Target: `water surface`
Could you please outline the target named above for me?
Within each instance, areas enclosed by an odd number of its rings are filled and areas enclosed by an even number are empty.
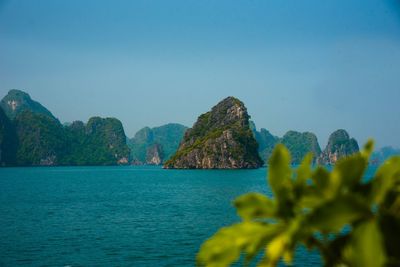
[[[164,170],[158,167],[51,167],[49,168],[0,168],[0,266],[195,266],[195,255],[201,244],[221,227],[239,221],[232,204],[233,198],[248,192],[261,192],[271,195],[270,190],[266,186],[266,169],[249,170]],[[297,252],[295,266],[311,266],[320,265],[318,253],[309,253],[302,249]]]

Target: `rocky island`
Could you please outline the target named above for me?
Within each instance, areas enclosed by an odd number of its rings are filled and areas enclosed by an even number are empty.
[[[344,129],[339,129],[331,134],[329,138],[327,146],[324,150],[320,155],[318,159],[318,164],[334,164],[340,159],[355,153],[359,151],[359,147],[358,143],[354,138],[350,138],[349,134]]]
[[[145,127],[138,131],[133,138],[129,139],[127,144],[131,150],[131,160],[133,165],[158,165],[162,164],[172,156],[177,150],[187,128],[186,126],[176,123],[170,123],[168,124],[153,128]]]
[[[58,119],[46,108],[36,101],[31,99],[30,95],[20,90],[13,89],[0,101],[0,166],[46,166],[69,165],[111,165],[128,164],[130,151],[126,143],[126,138],[122,124],[118,119],[93,117],[85,124],[79,120],[68,125],[62,125]]]
[[[164,168],[185,169],[233,169],[256,168],[261,167],[263,163],[258,153],[258,145],[251,130],[247,110],[243,103],[235,97],[228,97],[212,108],[211,111],[201,115],[191,129],[187,130],[177,152],[164,164]]]

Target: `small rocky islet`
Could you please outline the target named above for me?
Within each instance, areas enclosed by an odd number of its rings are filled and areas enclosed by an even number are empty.
[[[287,146],[292,155],[292,164],[298,164],[307,153],[312,152],[314,156],[314,163],[323,164],[334,164],[340,159],[359,151],[358,142],[342,129],[332,133],[325,149],[321,150],[316,135],[310,132],[289,131],[282,137],[277,137],[262,127],[259,131],[251,120],[244,103],[234,97],[228,97],[217,104],[208,112],[200,116],[195,124],[189,129],[184,125],[172,123],[152,128],[146,127],[137,132],[132,139],[127,138],[121,122],[115,118],[91,117],[87,123],[79,121],[64,125],[46,108],[23,91],[13,89],[0,101],[0,166],[110,165],[141,164],[162,165],[167,168],[185,169],[189,168],[202,169],[227,169],[258,168],[266,163],[276,144],[281,143]],[[393,154],[398,150],[385,148],[375,153],[374,161],[382,161],[386,154]]]

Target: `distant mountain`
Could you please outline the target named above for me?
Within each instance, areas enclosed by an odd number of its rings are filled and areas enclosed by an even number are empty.
[[[33,113],[42,114],[50,117],[55,118],[51,112],[39,103],[31,99],[30,95],[20,90],[13,89],[9,91],[7,95],[1,100],[0,104],[6,114],[12,121],[15,117],[19,114],[27,110]]]
[[[279,137],[273,135],[267,130],[263,128],[260,129],[260,131],[257,131],[255,123],[252,121],[250,121],[250,127],[258,144],[258,151],[260,156],[264,163],[266,163],[272,153],[273,150],[275,146],[279,141]]]
[[[126,143],[126,138],[122,124],[118,119],[112,118],[91,117],[86,125],[80,121],[76,121],[65,127],[65,131],[68,138],[69,147],[69,151],[63,163],[70,165],[105,165],[128,164],[130,151]]]
[[[121,122],[114,118],[106,118],[94,117],[90,119],[86,125],[82,122],[75,122],[64,126],[44,107],[39,103],[31,99],[28,94],[18,90],[11,90],[1,103],[7,109],[10,120],[0,108],[0,166],[5,165],[37,166],[50,165],[107,165],[128,164],[130,151],[126,143],[126,137]]]
[[[355,153],[359,151],[359,147],[358,143],[354,138],[350,138],[349,134],[344,129],[339,129],[331,134],[329,138],[328,143],[326,147],[318,159],[318,164],[334,164],[340,159]]]
[[[250,128],[249,121],[249,116],[243,102],[233,97],[228,97],[220,102],[208,112],[201,115],[191,129],[187,130],[177,152],[164,165],[165,168],[194,169],[226,169],[249,168],[257,168],[262,166],[262,161],[258,154],[258,145]]]
[[[17,115],[14,121],[17,133],[18,140],[17,159],[17,165],[27,166],[50,165],[58,165],[62,164],[67,148],[67,140],[62,126],[59,121],[50,116],[38,113],[35,113],[29,110],[24,110]]]
[[[395,148],[390,146],[386,146],[377,151],[374,152],[371,157],[371,163],[374,164],[378,165],[382,163],[389,158],[393,156],[400,156],[400,148]]]
[[[292,164],[300,164],[305,155],[310,152],[314,155],[314,163],[323,164],[335,164],[339,159],[350,155],[359,151],[359,147],[357,142],[354,138],[350,138],[349,134],[344,130],[340,129],[331,134],[326,148],[322,152],[315,133],[307,132],[302,133],[294,131],[289,131],[281,138],[273,135],[268,131],[263,128],[258,132],[253,121],[250,124],[251,128],[259,146],[258,149],[260,155],[264,162],[267,164],[272,151],[276,144],[281,143],[285,145],[290,151],[292,158]],[[381,151],[376,152],[372,157],[372,161],[377,161],[382,162],[384,158],[399,152],[399,150],[388,148],[386,148]]]
[[[290,152],[292,157],[292,164],[300,164],[304,157],[310,152],[314,155],[314,162],[321,153],[321,149],[318,143],[317,137],[314,133],[308,132],[301,133],[296,131],[288,131],[283,137],[280,142],[286,146]]]
[[[255,125],[251,120],[250,124],[251,128],[259,146],[258,147],[258,151],[263,161],[267,164],[270,157],[275,146],[279,143],[283,143],[289,150],[291,154],[292,158],[292,164],[300,164],[302,160],[307,153],[312,152],[314,156],[314,160],[315,162],[321,152],[316,135],[310,132],[301,133],[296,131],[288,131],[282,138],[272,135],[267,129],[262,128],[258,132]]]
[[[0,106],[0,166],[7,166],[14,165],[16,161],[16,151],[18,142],[14,125],[6,115],[2,108]]]
[[[128,140],[128,144],[131,150],[131,158],[134,164],[147,164],[158,165],[163,163],[171,157],[176,152],[185,132],[188,128],[180,124],[172,123],[158,127],[150,128],[146,127],[138,131],[132,139]]]

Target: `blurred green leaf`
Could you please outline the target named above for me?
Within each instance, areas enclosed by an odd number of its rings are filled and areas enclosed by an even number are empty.
[[[400,245],[400,212],[395,215],[391,214],[386,214],[382,215],[379,219],[379,223],[382,234],[384,241],[387,256],[392,264],[389,266],[400,266],[400,255],[399,251]]]
[[[247,255],[247,260],[251,260],[261,248],[282,230],[280,226],[267,224],[258,222],[244,222],[223,228],[217,233],[203,244],[197,256],[197,261],[199,265],[210,266],[227,266],[238,260],[243,250]]]
[[[282,144],[278,144],[274,150],[270,158],[269,163],[269,183],[276,197],[281,198],[282,188],[286,187],[289,185],[292,173],[290,166],[291,160],[290,154],[286,147]]]
[[[361,153],[364,158],[369,159],[369,158],[371,155],[373,151],[374,147],[374,142],[371,138],[370,140],[368,140],[366,144],[365,144],[362,152]]]
[[[383,266],[386,260],[386,256],[381,233],[377,224],[375,220],[370,220],[363,223],[356,228],[353,233],[349,245],[345,248],[343,253],[345,260],[349,262],[351,266],[376,267]]]
[[[335,165],[332,175],[340,177],[341,184],[340,187],[341,190],[349,190],[362,179],[364,173],[368,165],[368,160],[359,153],[348,157],[341,160]]]
[[[251,193],[240,196],[234,202],[234,204],[240,217],[246,220],[260,218],[270,218],[274,215],[276,206],[274,202],[270,199],[264,195],[259,193]]]
[[[311,178],[312,172],[311,166],[313,159],[313,155],[312,153],[308,153],[305,157],[300,165],[297,170],[296,185],[302,187],[304,187],[308,178]]]
[[[400,158],[398,155],[397,157],[393,157],[389,159],[384,163],[380,167],[377,172],[373,181],[372,197],[374,202],[378,204],[384,201],[387,191],[392,188],[396,181],[400,180]]]
[[[309,216],[307,221],[308,225],[316,230],[320,231],[324,233],[333,232],[339,232],[345,225],[350,224],[357,220],[371,216],[371,213],[368,206],[362,202],[362,200],[352,196],[344,196],[328,202],[323,205],[317,207]]]
[[[292,178],[293,172],[290,165],[290,154],[283,145],[277,145],[270,159],[268,180],[275,198],[271,199],[259,193],[246,194],[236,199],[234,203],[238,213],[245,222],[224,228],[203,244],[197,259],[199,264],[209,266],[227,266],[238,260],[244,252],[244,264],[248,263],[261,251],[266,252],[258,266],[275,266],[283,259],[286,264],[291,264],[297,245],[303,244],[310,248],[316,248],[320,251],[326,266],[400,266],[399,240],[400,232],[400,157],[394,157],[385,162],[370,181],[362,181],[368,162],[373,149],[373,142],[369,141],[361,152],[340,160],[332,171],[320,166],[312,170],[312,155],[307,155],[295,172],[296,176]],[[267,219],[268,224],[262,223],[260,219]],[[342,230],[347,226],[346,231]]]
[[[326,195],[327,194],[334,189],[331,185],[330,173],[323,167],[322,166],[318,166],[312,174],[312,179],[315,184],[316,188],[320,194],[321,196],[325,194]]]

